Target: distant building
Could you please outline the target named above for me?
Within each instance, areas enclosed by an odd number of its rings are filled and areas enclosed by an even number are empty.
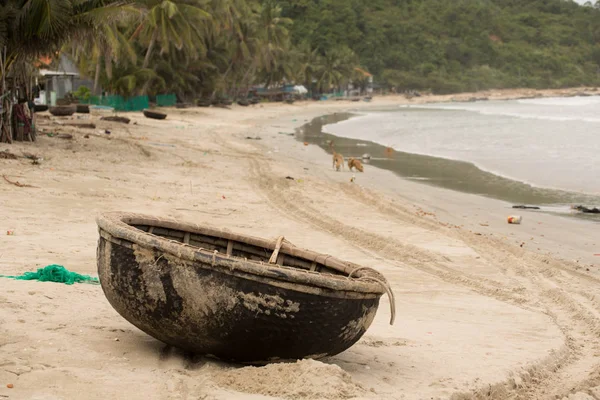
[[[93,84],[92,80],[80,79],[79,71],[74,63],[64,55],[60,55],[57,68],[52,70],[43,68],[39,70],[39,75],[36,79],[36,84],[39,90],[38,94],[34,100],[36,104],[41,104],[56,105],[56,101],[65,97],[66,94],[75,91],[81,86],[86,86],[91,88]],[[47,65],[51,63],[50,59],[40,60]]]

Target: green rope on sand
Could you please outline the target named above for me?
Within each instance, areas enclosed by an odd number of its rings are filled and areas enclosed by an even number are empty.
[[[71,272],[62,266],[53,264],[39,269],[35,272],[27,272],[19,276],[0,275],[0,277],[16,279],[17,280],[36,280],[44,282],[50,282],[63,283],[69,285],[76,283],[82,283],[99,284],[98,278]]]

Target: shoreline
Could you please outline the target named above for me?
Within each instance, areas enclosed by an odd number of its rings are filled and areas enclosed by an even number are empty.
[[[419,97],[413,97],[410,99],[405,99],[408,104],[419,104],[453,102],[453,101],[460,102],[493,100],[521,100],[541,98],[566,97],[570,97],[600,95],[600,91],[595,87],[581,86],[577,87],[558,89],[530,89],[526,88],[504,89],[493,89],[475,92],[468,92],[445,95],[424,94]],[[402,95],[389,95],[392,96],[404,96]]]
[[[477,211],[487,215],[483,223],[487,225],[491,213],[501,216],[490,232],[506,237],[513,235],[512,226],[507,225],[504,217],[513,214],[521,214],[527,218],[532,217],[536,224],[569,225],[568,230],[578,231],[585,228],[573,243],[578,241],[587,244],[566,251],[560,242],[564,239],[561,232],[557,232],[553,241],[536,250],[541,251],[545,250],[547,255],[557,256],[564,251],[569,260],[583,260],[587,263],[596,264],[600,261],[593,254],[597,253],[594,246],[600,246],[599,241],[587,240],[587,237],[593,238],[597,224],[595,220],[575,218],[569,215],[528,210],[512,209],[512,203],[505,200],[424,183],[419,180],[412,180],[396,174],[388,169],[382,169],[365,164],[365,168],[377,174],[378,180],[361,179],[365,174],[348,172],[336,173],[331,168],[331,158],[329,151],[319,146],[317,151],[305,146],[296,138],[289,138],[285,135],[279,134],[280,129],[299,130],[306,123],[314,119],[337,113],[352,113],[352,109],[340,110],[325,113],[314,111],[302,114],[303,120],[295,119],[288,123],[282,123],[263,130],[271,136],[255,143],[267,145],[266,152],[280,161],[290,163],[290,155],[298,162],[305,161],[311,164],[316,164],[326,169],[325,174],[329,179],[335,177],[335,182],[346,182],[354,174],[359,185],[386,195],[396,197],[416,206],[419,202],[418,197],[423,195],[421,208],[429,207],[437,211],[445,211],[445,222],[473,230],[482,229],[482,226],[471,221],[469,209]],[[516,238],[515,243],[521,243],[520,238],[531,240],[531,235],[537,235],[535,226],[525,234]],[[452,205],[445,210],[443,206],[433,199],[452,199]],[[414,196],[409,196],[402,188],[409,187]],[[281,160],[281,153],[289,154]],[[284,139],[292,139],[289,143],[285,143]],[[474,211],[473,215],[479,217],[479,213]],[[309,154],[309,160],[303,160]],[[549,240],[547,234],[544,239]]]
[[[97,286],[3,280],[5,291],[0,294],[0,313],[3,353],[10,366],[0,370],[0,381],[14,384],[14,389],[0,388],[0,394],[18,398],[76,398],[85,384],[88,399],[123,398],[160,400],[185,395],[217,400],[332,399],[372,399],[473,398],[492,389],[492,400],[516,396],[539,399],[597,387],[594,351],[600,344],[594,328],[599,322],[600,303],[580,293],[593,293],[600,278],[598,242],[592,242],[595,230],[582,222],[527,211],[521,225],[507,225],[505,202],[416,183],[370,166],[350,184],[352,174],[333,172],[329,155],[317,146],[306,145],[278,132],[290,132],[318,116],[355,109],[355,102],[333,102],[223,109],[170,109],[164,122],[146,119],[138,113],[127,113],[133,124],[122,125],[89,118],[98,125],[92,132],[59,124],[59,117],[39,120],[46,132],[72,133],[72,141],[39,135],[39,142],[1,146],[13,153],[33,152],[45,158],[39,166],[26,159],[0,160],[0,166],[9,178],[37,188],[16,187],[0,180],[0,200],[8,214],[0,220],[0,232],[13,229],[14,235],[0,235],[0,274],[18,274],[56,262],[77,273],[96,275],[96,214],[107,211],[133,211],[187,220],[266,238],[284,235],[293,244],[381,270],[396,292],[397,324],[389,327],[388,301],[383,297],[375,320],[360,342],[342,354],[325,360],[273,365],[261,368],[241,367],[183,354],[150,338],[115,313]],[[361,105],[367,107],[406,101],[396,98]]]
[[[397,150],[386,152],[387,146],[367,139],[346,137],[327,132],[324,128],[328,125],[351,120],[362,116],[358,112],[338,113],[317,117],[296,130],[296,139],[302,142],[306,141],[319,146],[330,155],[331,152],[327,143],[333,140],[339,152],[346,157],[360,158],[365,152],[372,156],[371,160],[362,160],[365,164],[392,171],[404,179],[418,181],[424,184],[482,196],[513,203],[540,206],[547,212],[593,222],[600,221],[597,216],[574,213],[569,211],[571,205],[583,204],[588,206],[598,204],[600,197],[593,194],[539,186],[483,169],[475,163],[463,160]]]

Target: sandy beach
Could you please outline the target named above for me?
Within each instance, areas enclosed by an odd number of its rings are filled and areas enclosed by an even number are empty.
[[[127,125],[99,120],[98,116],[61,118],[40,114],[37,125],[43,129],[36,143],[17,143],[0,147],[20,156],[25,152],[44,158],[38,166],[23,156],[16,160],[0,159],[0,175],[33,187],[17,187],[0,178],[0,274],[16,275],[55,263],[75,272],[96,276],[97,214],[108,211],[134,211],[190,221],[275,240],[280,234],[296,245],[377,269],[389,279],[396,296],[396,324],[389,326],[389,300],[383,296],[375,321],[362,339],[346,352],[328,359],[258,367],[242,367],[184,354],[159,342],[128,323],[108,303],[99,285],[72,285],[0,279],[0,399],[70,400],[75,399],[476,399],[600,399],[600,256],[600,237],[597,224],[541,213],[521,211],[522,225],[507,225],[506,217],[514,213],[509,203],[420,184],[366,165],[364,173],[334,172],[329,155],[317,146],[307,146],[286,134],[321,115],[361,108],[468,99],[474,96],[501,99],[535,95],[558,96],[588,91],[584,89],[546,91],[496,91],[448,96],[424,96],[408,100],[401,96],[377,97],[370,103],[341,101],[263,104],[251,107],[168,109],[169,117],[163,121],[146,119],[141,113],[122,113],[133,120]],[[71,128],[63,123],[96,123],[96,129]],[[49,138],[50,133],[72,133],[73,139]]]

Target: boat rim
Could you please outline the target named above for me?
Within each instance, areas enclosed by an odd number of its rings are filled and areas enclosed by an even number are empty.
[[[298,284],[311,285],[333,290],[382,295],[387,292],[382,284],[372,279],[374,270],[352,263],[342,261],[332,256],[297,247],[286,241],[281,244],[280,253],[300,258],[323,265],[346,275],[336,275],[250,260],[205,249],[143,231],[132,225],[147,225],[221,238],[257,246],[274,251],[276,246],[276,240],[269,240],[248,235],[237,234],[230,231],[209,226],[179,221],[171,218],[157,217],[144,214],[124,212],[108,212],[97,216],[96,220],[101,236],[108,240],[102,232],[108,233],[110,237],[127,241],[172,255],[183,260],[217,266],[224,270],[237,271],[257,276]]]

